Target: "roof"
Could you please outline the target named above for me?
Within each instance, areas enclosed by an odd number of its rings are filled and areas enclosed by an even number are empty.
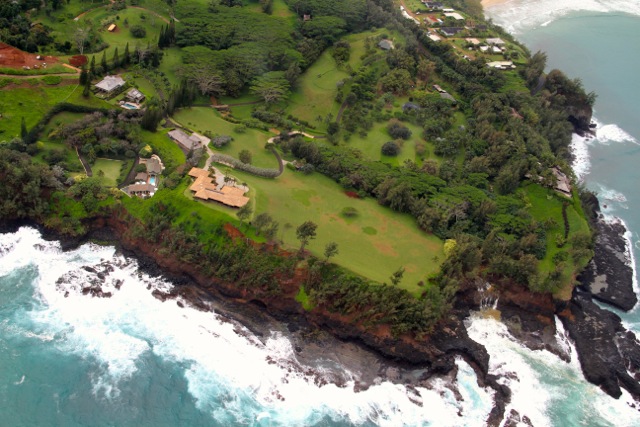
[[[459,27],[444,27],[440,28],[440,31],[446,35],[454,35],[463,30],[463,28]]]
[[[103,80],[95,85],[95,87],[106,92],[110,92],[125,85],[125,80],[118,76],[106,76]]]
[[[467,38],[464,40],[474,45],[478,45],[482,42],[476,38]]]
[[[394,45],[392,41],[387,39],[384,39],[379,42],[378,46],[383,49],[387,50],[394,49]]]
[[[211,200],[219,202],[232,207],[241,207],[245,205],[249,202],[249,198],[244,196],[245,190],[232,186],[222,184],[218,186],[213,182],[213,178],[209,177],[209,174],[206,170],[194,167],[189,171],[189,175],[195,178],[194,183],[190,186],[190,190],[194,192],[194,197],[204,200]]]
[[[132,184],[128,186],[123,188],[124,191],[130,194],[131,193],[144,192],[148,192],[150,193],[155,192],[156,188],[156,187],[150,184],[146,183],[142,184]]]
[[[461,15],[459,13],[453,12],[447,12],[449,13],[444,13],[445,16],[448,17],[454,18],[456,20],[464,20],[465,18]]]
[[[486,41],[488,44],[501,45],[505,44],[505,43],[502,39],[498,38],[487,38]]]
[[[455,103],[456,102],[457,102],[455,98],[450,94],[446,92],[441,92],[440,94],[441,98],[447,99]]]
[[[195,142],[199,142],[203,144],[204,145],[208,145],[211,141],[209,138],[195,132],[188,138]]]
[[[138,172],[135,177],[135,181],[146,181],[148,177],[148,174],[145,172]]]
[[[137,89],[135,88],[131,88],[127,93],[126,95],[129,97],[134,98],[143,98],[146,96]]]
[[[111,32],[115,30],[116,28],[116,24],[114,24],[116,23],[112,24],[108,27],[108,31]]]
[[[428,36],[432,41],[437,42],[441,40],[441,37],[437,36],[439,35],[433,34],[429,34],[429,36]]]
[[[492,68],[504,69],[511,68],[515,68],[515,66],[512,61],[495,61],[487,63],[487,67],[488,66]]]
[[[403,110],[409,109],[413,109],[417,110],[420,109],[420,106],[416,104],[411,102],[406,102],[402,107]]]
[[[161,160],[158,156],[154,154],[149,159],[141,158],[139,160],[139,164],[143,164],[147,166],[146,167],[147,173],[152,174],[160,174],[165,168]]]

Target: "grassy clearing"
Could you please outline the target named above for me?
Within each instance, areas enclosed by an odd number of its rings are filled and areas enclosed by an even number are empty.
[[[142,130],[141,135],[143,141],[148,143],[153,149],[154,153],[158,155],[162,160],[168,172],[171,172],[178,166],[185,163],[186,159],[185,155],[178,145],[167,136],[168,130],[159,130],[154,133],[148,131]]]
[[[107,49],[107,59],[112,60],[116,46],[121,58],[127,42],[132,55],[137,45],[143,48],[150,44],[152,45],[158,42],[158,37],[161,28],[167,23],[153,13],[144,10],[129,8],[123,10],[113,11],[106,8],[101,8],[92,11],[83,16],[78,22],[83,23],[91,23],[99,31],[102,38],[109,46]],[[146,31],[146,36],[142,38],[136,38],[131,35],[130,28],[135,25],[141,25]],[[114,22],[117,26],[116,30],[112,32],[107,31],[107,22]],[[96,57],[96,62],[99,63],[103,53],[93,53]],[[72,40],[71,34],[68,34],[68,38]],[[126,19],[129,24],[124,24]]]
[[[93,176],[100,178],[103,185],[109,187],[116,187],[118,179],[120,175],[121,168],[126,161],[103,158],[98,158],[92,166]]]
[[[337,83],[349,76],[345,71],[337,69],[335,61],[327,49],[320,57],[300,78],[298,82],[299,87],[290,97],[287,104],[286,113],[315,125],[320,130],[326,130],[326,125],[324,122],[320,124],[315,118],[320,117],[324,118],[330,113],[336,117],[340,107],[339,103],[335,102],[335,97],[337,93]]]
[[[580,209],[576,210],[579,203],[574,194],[574,200],[568,200],[557,194],[552,190],[536,184],[529,183],[523,187],[529,206],[529,211],[536,220],[541,222],[551,218],[556,224],[546,231],[546,256],[540,261],[539,268],[543,274],[554,270],[557,263],[553,258],[558,252],[570,250],[571,246],[568,242],[561,249],[557,244],[557,237],[564,237],[564,222],[562,214],[562,206],[565,201],[569,203],[566,210],[569,224],[569,239],[577,233],[589,231],[589,226]],[[569,258],[563,276],[566,286],[559,291],[558,295],[567,297],[573,286],[575,266]],[[578,267],[583,267],[586,261],[580,260]]]
[[[506,79],[506,84],[499,91],[503,93],[514,91],[519,92],[524,92],[528,93],[529,91],[524,82],[522,78],[519,74],[517,70],[512,70],[510,71],[504,71],[503,73]]]
[[[284,174],[274,180],[260,178],[238,171],[233,171],[234,175],[251,187],[250,197],[255,200],[255,214],[266,212],[281,224],[278,238],[282,239],[286,247],[294,249],[300,246],[295,234],[295,228],[306,220],[314,221],[318,226],[318,237],[309,244],[308,249],[314,254],[322,258],[325,245],[334,240],[339,246],[339,253],[332,261],[361,275],[380,282],[388,282],[392,273],[402,266],[407,270],[400,285],[416,295],[422,290],[417,283],[431,273],[436,272],[439,266],[434,257],[443,258],[442,242],[434,236],[425,234],[419,230],[410,216],[396,213],[379,205],[372,199],[355,199],[347,197],[341,187],[330,179],[320,174],[305,175],[285,169]],[[345,218],[341,212],[345,207],[354,207],[358,213],[357,217]]]
[[[0,91],[0,126],[0,140],[7,140],[20,135],[21,121],[23,116],[28,130],[35,125],[54,104],[61,102],[66,102],[103,108],[108,108],[109,104],[94,97],[86,98],[82,97],[82,89],[75,85],[53,86],[36,83],[33,87],[25,88],[4,89]]]
[[[83,167],[77,156],[76,152],[63,143],[50,141],[38,141],[39,152],[34,157],[34,161],[41,163],[47,163],[44,158],[47,155],[55,151],[62,151],[64,154],[64,161],[66,165],[65,169],[74,172],[80,172],[84,173]]]
[[[174,87],[179,84],[181,79],[177,77],[176,71],[178,66],[182,64],[182,55],[179,48],[175,47],[163,49],[163,55],[162,60],[157,70],[162,71]]]
[[[233,131],[238,125],[226,121],[220,117],[219,113],[211,108],[205,107],[193,107],[178,111],[174,116],[175,120],[181,124],[200,133],[208,131],[214,134],[227,135],[233,136],[234,140],[226,147],[215,150],[238,158],[240,150],[247,149],[252,153],[252,164],[259,167],[270,168],[278,168],[278,163],[274,155],[269,151],[264,148],[267,141],[273,135],[254,129],[247,129],[245,133],[240,134]]]
[[[364,138],[356,134],[352,135],[348,141],[341,143],[347,146],[358,149],[368,158],[372,160],[377,160],[394,165],[401,165],[406,160],[410,160],[420,164],[422,160],[416,155],[416,144],[420,142],[426,146],[425,159],[434,159],[439,161],[439,158],[433,154],[433,148],[432,144],[427,142],[421,137],[422,129],[418,126],[408,123],[402,123],[412,131],[412,135],[409,140],[405,141],[398,156],[396,157],[389,157],[381,154],[381,148],[383,144],[394,139],[388,133],[386,129],[388,122],[376,123]]]

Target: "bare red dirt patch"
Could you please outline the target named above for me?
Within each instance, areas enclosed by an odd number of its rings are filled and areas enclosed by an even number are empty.
[[[58,58],[53,56],[42,56],[43,60],[36,60],[37,54],[28,53],[4,43],[0,43],[0,67],[20,68],[25,67],[33,68],[34,65],[42,66],[44,63],[51,64],[59,62]]]

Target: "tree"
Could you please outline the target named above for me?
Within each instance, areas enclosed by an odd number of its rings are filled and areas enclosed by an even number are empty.
[[[202,95],[218,95],[224,93],[223,84],[224,86],[224,81],[217,70],[210,65],[203,62],[198,62],[182,69],[182,73],[189,79],[193,81],[201,91]]]
[[[403,277],[405,270],[403,267],[400,267],[391,275],[390,280],[393,285],[396,286],[399,284]]]
[[[264,230],[268,228],[273,221],[273,218],[267,213],[262,213],[257,215],[255,219],[253,220],[252,224],[256,229],[256,235],[260,235]]]
[[[325,263],[328,263],[328,261],[331,257],[335,256],[339,253],[338,244],[335,242],[330,242],[326,244],[324,252],[325,259]]]
[[[130,27],[130,31],[131,35],[135,38],[144,38],[146,35],[146,31],[144,27],[140,25],[134,25]]]
[[[397,95],[404,95],[408,91],[412,84],[411,80],[411,76],[409,72],[405,69],[395,69],[390,71],[387,75],[380,79],[381,84],[384,91],[392,92]]]
[[[311,221],[306,221],[296,228],[296,233],[297,239],[301,242],[301,246],[299,251],[301,255],[302,254],[306,245],[310,242],[308,241],[315,239],[316,235],[317,224]]]
[[[106,54],[106,49],[103,53],[101,60],[101,66],[104,72],[108,71],[108,66]]]
[[[246,149],[244,149],[240,151],[239,156],[239,160],[244,163],[247,164],[251,164],[252,160],[252,155],[250,151]]]
[[[265,74],[254,79],[250,87],[251,91],[263,98],[266,104],[272,104],[277,102],[288,96],[290,91],[290,83],[286,78],[284,72],[278,71],[273,71]]]
[[[396,142],[392,141],[389,141],[384,144],[383,145],[381,149],[382,154],[388,156],[396,156],[398,155],[400,151],[400,147],[399,146]]]
[[[417,77],[422,80],[426,83],[428,83],[431,77],[435,71],[435,63],[425,60],[424,58],[420,58],[417,66],[416,73]]]
[[[21,119],[21,137],[23,141],[26,141],[28,135],[28,131],[26,125],[25,119],[23,116]]]
[[[115,69],[119,68],[120,64],[120,61],[118,49],[116,46],[114,53],[113,60],[113,69]]]
[[[84,50],[91,33],[88,27],[81,28],[83,27],[78,27],[74,33],[74,41],[78,50],[81,56],[83,54]]]
[[[236,215],[241,222],[241,224],[244,224],[246,220],[250,218],[252,216],[253,212],[251,205],[248,203],[243,206],[237,211]]]
[[[123,56],[123,65],[125,65],[125,66],[130,64],[131,58],[129,47],[129,43],[127,42],[125,46],[125,48]]]
[[[90,64],[89,72],[92,77],[96,75],[96,69],[95,56],[92,56],[92,58]]]

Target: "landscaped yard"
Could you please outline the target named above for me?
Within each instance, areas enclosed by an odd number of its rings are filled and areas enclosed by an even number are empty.
[[[86,98],[82,97],[82,88],[75,85],[54,86],[39,84],[29,88],[17,88],[0,90],[0,132],[0,141],[4,140],[8,141],[15,137],[20,135],[21,121],[24,116],[27,128],[31,129],[45,114],[55,104],[61,102],[68,102],[76,104],[105,108],[112,107],[107,103],[94,97]]]
[[[142,129],[141,134],[142,141],[148,143],[153,149],[154,153],[158,155],[169,172],[171,172],[178,166],[185,163],[186,159],[185,155],[178,145],[167,136],[168,130],[159,130],[153,133]]]
[[[126,163],[125,161],[112,159],[98,158],[93,165],[91,165],[93,176],[101,179],[103,185],[110,187],[116,187],[118,182],[117,182],[121,172],[122,165]]]
[[[380,282],[389,282],[390,275],[400,267],[407,269],[400,286],[417,295],[422,290],[417,284],[429,274],[436,272],[443,257],[443,246],[440,240],[419,230],[415,224],[415,220],[408,215],[399,214],[381,206],[373,199],[357,199],[348,197],[340,186],[328,178],[318,173],[307,175],[286,169],[284,173],[276,179],[259,178],[233,169],[232,174],[248,184],[251,190],[249,195],[255,207],[254,215],[267,211],[280,225],[279,238],[292,250],[300,246],[294,229],[305,221],[310,220],[318,224],[317,238],[309,244],[308,249],[317,256],[322,257],[325,245],[334,240],[339,246],[339,255],[331,260],[361,275]],[[357,216],[349,217],[342,214],[344,208],[355,208]],[[229,214],[228,209],[212,203],[212,208]]]
[[[547,249],[545,258],[541,260],[539,265],[540,271],[544,274],[554,270],[557,263],[553,258],[558,252],[569,249],[571,245],[567,242],[563,248],[559,248],[557,244],[557,237],[564,237],[564,222],[562,214],[562,205],[565,200],[569,203],[566,210],[569,224],[569,239],[578,232],[589,232],[589,228],[587,222],[576,209],[573,200],[565,199],[551,190],[538,185],[529,183],[523,187],[528,201],[530,205],[529,211],[535,220],[543,222],[548,219],[553,219],[555,225],[546,231],[546,247]],[[574,269],[571,258],[566,261],[567,266],[565,270],[563,278],[567,286],[561,290],[561,295],[567,297],[566,293],[571,291],[573,286],[573,279],[570,275]]]
[[[422,137],[422,129],[415,125],[408,123],[402,123],[412,131],[412,135],[409,140],[404,141],[399,155],[395,157],[385,156],[381,154],[381,148],[383,144],[394,139],[388,133],[386,129],[388,122],[374,124],[373,128],[369,131],[366,137],[362,137],[357,134],[353,134],[347,142],[341,142],[341,144],[360,150],[366,158],[373,160],[380,160],[395,165],[401,165],[406,160],[411,160],[420,163],[421,161],[416,154],[416,143],[420,143],[424,144],[426,150],[425,155],[425,159],[434,159],[439,161],[439,158],[433,154],[433,145],[425,141]]]
[[[229,135],[235,139],[228,145],[220,149],[214,149],[214,151],[223,153],[238,158],[241,150],[245,149],[250,151],[252,155],[252,164],[259,167],[268,168],[278,168],[278,163],[275,157],[270,150],[264,149],[268,139],[275,135],[254,129],[247,128],[245,133],[238,133],[234,131],[239,125],[228,122],[220,117],[219,113],[208,107],[191,107],[193,108],[182,109],[175,113],[174,117],[176,121],[192,130],[202,133],[209,131],[214,135]]]

